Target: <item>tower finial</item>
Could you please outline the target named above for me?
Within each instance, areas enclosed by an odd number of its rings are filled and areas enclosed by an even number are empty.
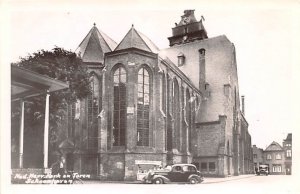
[[[96,23],[94,22],[93,24],[95,28],[96,24]]]
[[[134,24],[132,24],[132,28],[134,28]]]

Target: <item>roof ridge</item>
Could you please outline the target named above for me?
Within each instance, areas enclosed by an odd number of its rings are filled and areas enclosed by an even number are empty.
[[[96,43],[99,47],[101,51],[102,53],[103,51],[103,49],[102,49],[100,41],[98,36],[96,35],[98,34],[95,35]],[[92,42],[90,41],[89,41],[86,47],[87,49],[88,45]],[[97,29],[96,30],[98,30],[95,26],[93,27]],[[98,31],[96,31],[96,32],[97,32]],[[93,32],[92,33],[93,35]],[[91,37],[92,39],[92,36]]]
[[[108,40],[111,41],[115,43],[116,44],[118,43],[111,38],[105,33],[97,28],[96,28],[99,33],[104,40],[105,43],[108,47],[108,49],[109,47],[112,52],[114,49],[115,48],[111,48],[111,47],[108,43],[106,39],[106,38],[110,39]]]
[[[135,48],[149,52],[156,53],[160,52],[159,51],[159,48],[146,36],[142,33],[135,29],[133,25],[132,26],[118,45],[115,49],[114,51],[127,48]]]
[[[142,36],[141,36],[139,31],[137,31],[133,26],[133,31],[134,29],[137,34],[142,40],[148,49],[152,52],[153,52],[151,48],[149,46],[145,41]]]
[[[116,47],[114,50],[115,52],[123,42],[126,37],[130,32],[130,30],[129,30],[120,42]]]
[[[83,43],[87,38],[89,36],[92,34],[92,31],[95,26],[94,27],[90,29],[88,33],[83,39],[75,51],[76,54],[77,49],[79,49],[81,44],[83,44]],[[86,51],[87,45],[84,49],[84,52],[83,53]],[[87,44],[88,44],[88,43],[87,42]]]

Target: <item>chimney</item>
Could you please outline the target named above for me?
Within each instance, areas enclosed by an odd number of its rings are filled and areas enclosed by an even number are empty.
[[[199,50],[199,88],[202,89],[202,88],[205,89],[206,77],[206,69],[205,65],[206,67],[205,56],[205,49],[203,48]]]
[[[242,112],[245,117],[245,96],[243,96],[245,95],[241,96],[242,104]]]

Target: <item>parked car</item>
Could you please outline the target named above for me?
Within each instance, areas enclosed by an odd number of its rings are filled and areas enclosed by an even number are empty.
[[[259,165],[259,167],[256,172],[257,175],[266,175],[266,177],[269,173],[269,169],[268,165]]]
[[[162,184],[172,182],[187,182],[191,184],[195,184],[200,183],[203,181],[203,176],[197,169],[194,164],[174,164],[163,169],[153,170],[149,171],[147,175],[143,178],[143,183]]]

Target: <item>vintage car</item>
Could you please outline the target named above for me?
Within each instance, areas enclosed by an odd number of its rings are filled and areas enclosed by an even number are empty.
[[[256,171],[256,174],[259,175],[266,175],[266,177],[269,173],[269,169],[268,165],[259,165],[259,167]]]
[[[149,171],[147,175],[143,178],[143,183],[162,184],[172,182],[187,182],[191,184],[195,184],[200,183],[204,180],[202,175],[193,164],[174,164],[174,165],[166,167],[167,168],[154,170]]]

